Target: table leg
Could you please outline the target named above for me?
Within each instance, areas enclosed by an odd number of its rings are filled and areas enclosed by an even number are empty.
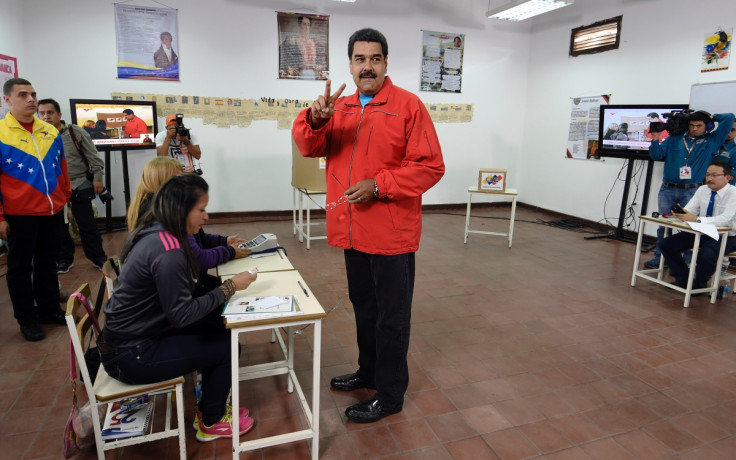
[[[239,337],[237,330],[231,330],[231,399],[233,415],[232,418],[232,428],[233,432],[232,443],[233,460],[238,460],[240,457],[240,438],[237,434],[239,431],[239,410],[240,406],[239,395],[239,355],[238,351]]]
[[[696,263],[699,250],[700,240],[701,235],[699,232],[695,234],[695,238],[690,266],[688,274],[688,278],[685,296],[684,308],[689,308],[689,303],[691,299],[692,293],[692,288],[694,277]]]
[[[464,234],[464,244],[468,243],[467,242],[469,226],[471,207],[472,193],[468,192],[468,199],[466,212],[466,216]]]
[[[296,205],[297,207],[297,190],[294,186],[292,189],[293,205],[292,213],[293,225],[293,235],[297,235],[297,217],[296,219],[297,210]]]
[[[517,196],[513,196],[510,222],[508,239],[509,245],[510,249],[512,245],[513,233],[515,217],[516,206]]]
[[[641,252],[641,247],[643,239],[643,233],[645,222],[646,221],[640,220],[639,230],[637,238],[637,242],[635,256],[634,264],[632,274],[631,286],[636,286],[636,274],[639,265]]]
[[[291,374],[294,368],[294,327],[290,326],[287,329],[287,364],[289,371],[287,374],[287,391],[292,394],[294,390],[294,382],[292,381]]]
[[[300,189],[299,194],[299,198],[298,202],[299,208],[298,214],[299,228],[299,239],[298,237],[299,242],[303,242],[304,233],[303,220],[303,193]]]
[[[314,321],[314,336],[313,340],[314,344],[313,371],[312,396],[312,428],[313,432],[312,449],[312,459],[317,460],[319,457],[319,436],[320,394],[320,380],[321,338],[321,320]]]
[[[310,249],[311,231],[311,227],[310,212],[311,206],[310,202],[311,198],[307,193],[306,208],[306,247],[308,251]]]

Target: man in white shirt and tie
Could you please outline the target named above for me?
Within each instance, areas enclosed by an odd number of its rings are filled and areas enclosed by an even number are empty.
[[[705,176],[705,184],[699,187],[693,197],[683,209],[684,213],[672,213],[677,217],[687,222],[710,223],[718,227],[730,227],[725,249],[726,254],[736,249],[736,187],[728,183],[733,177],[731,167],[728,162],[717,160],[710,163]],[[693,248],[695,235],[689,232],[679,232],[664,239],[661,244],[662,254],[669,265],[670,272],[675,278],[675,284],[681,287],[686,287],[689,269],[682,256],[683,251]],[[692,289],[704,288],[719,263],[720,240],[715,240],[709,237],[701,237]]]

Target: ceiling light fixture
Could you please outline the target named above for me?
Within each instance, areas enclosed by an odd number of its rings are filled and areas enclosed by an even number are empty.
[[[357,1],[355,0],[332,0],[335,1],[346,2],[353,3]]]
[[[513,21],[519,21],[560,8],[573,4],[575,0],[514,0],[509,3],[497,8],[492,9],[486,12],[486,16],[489,18]]]

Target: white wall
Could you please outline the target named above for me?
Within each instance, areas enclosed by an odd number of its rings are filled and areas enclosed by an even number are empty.
[[[724,72],[699,73],[700,51],[704,34],[719,26],[732,28],[736,12],[736,1],[716,0],[701,8],[686,0],[578,0],[575,5],[519,24],[486,20],[487,0],[360,0],[355,5],[324,0],[209,0],[171,0],[166,4],[179,9],[181,82],[117,80],[113,4],[94,0],[70,0],[63,2],[6,0],[4,4],[5,28],[0,29],[0,53],[18,56],[21,75],[34,83],[40,97],[55,97],[66,109],[69,98],[109,98],[111,92],[169,93],[242,98],[314,98],[323,91],[323,83],[277,80],[276,10],[330,14],[330,59],[332,79],[355,90],[347,67],[346,42],[355,29],[370,25],[382,31],[389,40],[389,74],[396,84],[417,93],[426,102],[476,104],[472,123],[436,124],[448,169],[442,181],[425,195],[425,204],[461,203],[466,200],[465,189],[476,181],[479,167],[492,167],[509,169],[509,187],[519,188],[521,201],[590,220],[618,216],[622,185],[617,185],[604,212],[604,203],[623,161],[610,159],[603,162],[564,159],[571,97],[612,93],[612,103],[688,103],[691,84],[736,79],[734,67]],[[210,212],[227,212],[291,209],[289,131],[276,129],[276,121],[259,121],[246,128],[215,128],[190,117],[186,124],[198,131],[204,151],[202,165],[211,187]],[[422,29],[466,34],[462,95],[418,92]],[[570,29],[620,14],[624,14],[621,49],[591,56],[568,58]],[[131,177],[135,185],[143,164],[154,152],[130,152]],[[122,215],[119,155],[114,154],[115,188],[114,215]],[[649,209],[654,209],[662,167],[656,166]],[[161,6],[149,0],[136,0],[136,4]]]
[[[19,60],[23,59],[23,41],[21,36],[21,32],[23,27],[22,15],[21,0],[3,0],[2,13],[4,19],[2,27],[0,27],[0,54],[18,58]],[[24,69],[20,68],[21,72]]]
[[[529,25],[510,27],[505,23],[492,24],[482,15],[487,6],[485,0],[425,0],[420,8],[390,0],[363,1],[353,5],[325,0],[299,1],[221,0],[172,0],[165,3],[178,9],[181,65],[181,82],[117,80],[113,4],[92,0],[70,0],[62,2],[26,0],[23,9],[35,13],[21,18],[31,32],[23,41],[27,57],[20,62],[22,76],[32,81],[40,97],[55,97],[68,112],[68,98],[109,98],[111,92],[167,93],[248,98],[264,97],[313,99],[324,91],[324,83],[276,80],[278,54],[275,10],[330,14],[330,60],[333,88],[345,81],[350,92],[356,89],[348,72],[347,39],[352,32],[367,25],[382,30],[389,42],[389,73],[395,84],[417,93],[425,102],[476,104],[473,123],[436,124],[448,168],[445,178],[425,195],[425,204],[465,202],[467,186],[476,182],[479,167],[518,168],[529,59]],[[185,123],[198,132],[203,152],[202,167],[211,186],[209,212],[227,212],[291,209],[290,131],[276,129],[276,121],[259,121],[246,128],[215,128],[190,117]],[[462,94],[419,93],[422,29],[466,34]],[[155,153],[135,151],[128,154],[132,181],[136,181],[144,162]],[[122,193],[115,185],[113,215],[122,215]],[[153,2],[139,1],[135,4],[158,6]],[[76,56],[71,60],[67,48]]]
[[[537,24],[532,33],[530,54],[528,95],[525,113],[524,135],[520,183],[520,201],[595,221],[608,217],[616,225],[622,196],[623,183],[615,181],[624,160],[608,159],[602,161],[564,159],[570,109],[570,97],[611,94],[611,104],[688,103],[691,86],[696,83],[736,80],[736,62],[732,61],[730,70],[705,73],[700,73],[701,50],[705,35],[720,27],[734,27],[736,20],[736,2],[729,0],[715,0],[702,5],[686,0],[579,0],[573,7],[561,9],[551,20]],[[572,58],[568,57],[570,29],[615,16],[623,14],[621,48],[599,54]],[[662,175],[662,163],[657,162],[654,170],[648,212],[657,210],[657,197]],[[615,182],[616,187],[604,208],[606,197]],[[641,203],[643,178],[637,203]],[[635,215],[639,213],[640,206],[636,206]]]

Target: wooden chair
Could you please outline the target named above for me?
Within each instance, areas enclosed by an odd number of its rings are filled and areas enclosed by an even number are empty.
[[[110,298],[117,284],[117,280],[121,269],[121,265],[118,256],[111,256],[103,265],[102,271],[105,279],[107,295],[108,299]]]
[[[162,439],[178,436],[179,442],[180,460],[186,460],[186,447],[183,402],[183,389],[184,377],[179,377],[165,381],[142,385],[128,385],[112,378],[105,371],[101,365],[96,378],[92,385],[84,358],[83,341],[92,326],[92,321],[78,297],[71,296],[67,302],[66,319],[76,359],[92,409],[91,411],[98,459],[105,460],[105,451]],[[151,419],[148,433],[141,436],[119,440],[102,440],[101,435],[102,426],[98,408],[119,400],[144,394],[161,395],[153,400],[166,396],[165,422],[163,430],[154,432],[155,421]],[[172,408],[172,396],[175,392],[177,428],[171,428]],[[75,291],[89,299],[91,291],[88,283],[85,283]],[[154,409],[154,415],[158,414]]]

